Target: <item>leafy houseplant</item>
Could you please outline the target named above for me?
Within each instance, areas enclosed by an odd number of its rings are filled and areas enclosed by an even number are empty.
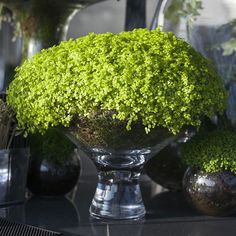
[[[167,0],[169,1],[160,0],[157,5],[150,28],[153,29],[157,27],[158,25],[162,27],[167,31],[171,31],[176,33],[177,35],[177,30],[180,26],[183,21],[186,22],[186,30],[188,34],[190,29],[191,25],[195,20],[201,13],[200,13],[203,8],[202,4],[203,6],[202,0]]]
[[[166,18],[175,24],[179,23],[180,19],[180,17],[185,17],[187,21],[187,22],[191,24],[194,20],[196,16],[200,15],[199,11],[202,9],[202,0],[174,0],[167,9],[166,14]]]
[[[196,208],[202,212],[209,215],[228,215],[234,213],[236,209],[235,192],[234,190],[236,186],[236,136],[234,132],[223,129],[219,129],[206,134],[205,132],[201,134],[197,135],[184,146],[182,152],[182,159],[185,164],[191,167],[186,171],[183,182],[184,190],[188,199],[193,205]]]
[[[211,116],[216,112],[224,111],[226,94],[221,81],[209,61],[204,58],[185,42],[177,38],[171,33],[164,33],[158,29],[150,31],[146,29],[138,29],[128,32],[124,32],[117,34],[108,33],[97,35],[92,33],[79,39],[63,42],[59,45],[42,51],[31,59],[24,62],[16,71],[15,80],[11,83],[8,93],[8,102],[16,112],[19,125],[26,133],[39,131],[43,133],[50,127],[60,127],[80,147],[84,149],[95,163],[99,172],[99,185],[90,210],[93,216],[124,219],[142,217],[145,213],[138,182],[138,178],[144,163],[174,139],[173,135],[179,134],[187,125],[199,126],[201,122],[201,116]]]

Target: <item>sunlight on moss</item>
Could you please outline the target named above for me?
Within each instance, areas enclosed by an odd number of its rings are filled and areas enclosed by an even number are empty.
[[[134,121],[141,121],[147,132],[158,126],[166,128],[175,134],[179,132],[183,126],[188,125],[199,126],[201,115],[210,117],[216,112],[224,111],[226,94],[221,81],[210,62],[199,54],[187,43],[179,39],[172,33],[161,32],[160,29],[153,30],[137,29],[129,32],[96,34],[92,33],[87,36],[65,42],[36,54],[33,58],[25,61],[16,71],[15,79],[11,84],[8,91],[8,102],[16,111],[19,127],[29,132],[39,131],[43,132],[50,127],[62,125],[68,127],[74,118],[86,117],[91,118],[96,112],[106,114],[110,110],[114,118],[126,122],[128,131]]]
[[[219,172],[221,171],[228,170],[236,174],[236,136],[234,132],[223,130],[217,130],[207,134],[205,133],[196,136],[191,140],[183,146],[182,155],[182,160],[186,165],[199,168],[203,171],[209,173]]]

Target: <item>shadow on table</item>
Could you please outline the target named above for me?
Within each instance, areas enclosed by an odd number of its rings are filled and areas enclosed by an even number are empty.
[[[64,229],[72,227],[78,227],[80,218],[78,211],[75,205],[68,199],[64,197],[48,198],[33,197],[29,199],[25,205],[25,213],[26,223],[31,225],[35,225],[39,227],[51,229],[56,229],[58,230],[63,228]]]
[[[147,212],[146,219],[155,219],[183,217],[201,216],[203,215],[197,212],[189,206],[184,197],[182,192],[172,192],[166,191],[168,192],[163,192],[158,194],[151,199],[147,201],[145,201],[145,204]]]

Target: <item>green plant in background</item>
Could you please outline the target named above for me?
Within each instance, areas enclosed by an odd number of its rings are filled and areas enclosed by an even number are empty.
[[[167,8],[165,17],[175,25],[179,23],[180,19],[180,18],[184,17],[185,18],[187,23],[187,27],[191,27],[192,23],[195,21],[196,17],[200,15],[200,10],[203,9],[202,2],[202,0],[173,0],[168,8]],[[217,48],[223,50],[223,55],[226,56],[232,55],[236,50],[236,41],[235,36],[234,36],[228,39],[219,45],[216,45]],[[236,31],[236,20],[232,20],[232,21],[222,26],[218,29],[218,31],[223,30],[227,27],[230,27],[232,31],[233,35],[235,35]]]
[[[179,39],[172,33],[162,32],[158,29],[150,31],[146,29],[138,29],[129,32],[97,34],[92,33],[79,39],[63,42],[59,45],[42,51],[31,59],[25,61],[16,71],[15,79],[11,84],[7,93],[8,102],[16,112],[19,126],[27,132],[44,131],[51,127],[63,126],[68,127],[74,119],[93,118],[98,116],[103,117],[111,116],[113,120],[117,120],[125,123],[128,131],[135,122],[142,122],[147,133],[152,129],[160,126],[166,128],[175,134],[187,125],[199,126],[201,122],[201,116],[211,117],[214,113],[223,111],[225,107],[226,94],[222,82],[211,63],[194,50],[190,45]]]
[[[189,27],[191,27],[193,22],[197,19],[195,18],[200,15],[200,10],[203,9],[202,0],[173,0],[169,6],[167,8],[165,15],[166,19],[171,20],[172,24],[177,25],[180,21],[181,18],[185,18],[186,20],[187,31],[189,31]],[[217,31],[222,31],[224,32],[226,28],[230,28],[232,32],[233,36],[217,45],[214,46],[213,49],[216,48],[221,50],[222,48],[222,52],[223,56],[229,56],[233,54],[236,50],[236,41],[235,37],[236,29],[236,20],[232,20],[232,21],[226,24],[221,26]]]
[[[69,159],[72,154],[75,147],[68,138],[65,137],[62,133],[55,129],[49,129],[44,135],[38,134],[36,134],[30,135],[29,139],[31,150],[31,155],[34,159],[41,160],[49,160],[54,162],[55,163],[64,163],[65,160]]]
[[[166,14],[166,18],[172,22],[174,24],[178,24],[181,17],[187,18],[186,19],[188,28],[192,26],[190,25],[195,21],[196,17],[200,15],[200,10],[203,9],[202,2],[202,0],[173,0],[170,5],[167,9]],[[218,44],[218,48],[223,50],[223,55],[226,56],[232,55],[236,50],[236,41],[235,36],[234,36],[219,45]],[[226,24],[219,28],[219,30],[224,30],[225,27],[231,27],[232,29],[232,33],[235,34],[236,30],[236,20],[232,20],[232,21]]]
[[[200,15],[198,11],[202,9],[202,0],[173,0],[168,8],[166,12],[166,18],[169,20],[174,24],[178,24],[181,17],[185,17],[187,21],[189,25],[190,24],[194,21],[196,16]]]
[[[62,0],[58,1],[52,0],[31,0],[27,1],[23,0],[0,0],[0,13],[2,7],[2,18],[0,15],[0,21],[6,19],[6,14],[4,14],[7,10],[8,14],[8,21],[10,17],[11,24],[14,26],[14,34],[13,41],[20,37],[22,38],[22,58],[23,60],[31,56],[43,48],[47,48],[56,44],[57,44],[66,37],[69,22],[71,17],[76,11],[93,3],[86,1],[80,4],[75,3],[75,1]]]
[[[218,30],[224,32],[226,28],[231,31],[231,35],[233,35],[228,39],[223,42],[223,44],[222,42],[218,48],[223,50],[223,56],[229,56],[236,52],[236,19],[235,19],[226,24],[222,25]]]
[[[182,160],[186,165],[197,168],[207,173],[211,173],[223,171],[227,170],[236,173],[236,136],[235,132],[229,131],[225,129],[219,129],[209,133],[201,132],[184,145],[182,151]]]
[[[11,108],[5,103],[3,99],[0,98],[0,149],[8,149],[10,146],[12,142],[12,140],[16,132],[16,125],[15,114]]]

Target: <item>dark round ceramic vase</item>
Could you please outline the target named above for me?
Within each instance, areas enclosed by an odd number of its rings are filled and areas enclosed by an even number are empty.
[[[30,167],[29,169],[27,185],[29,190],[34,194],[40,196],[49,197],[53,197],[57,196],[64,195],[71,191],[77,183],[80,171],[80,165],[78,157],[75,154],[62,162],[57,162],[50,160],[44,159],[38,160],[40,159],[32,159],[30,163]]]
[[[224,171],[216,173],[205,173],[199,170],[192,168],[188,168],[184,175],[183,182],[183,189],[185,196],[190,204],[196,209],[206,215],[217,216],[227,216],[231,215],[236,212],[236,175],[228,171]]]

